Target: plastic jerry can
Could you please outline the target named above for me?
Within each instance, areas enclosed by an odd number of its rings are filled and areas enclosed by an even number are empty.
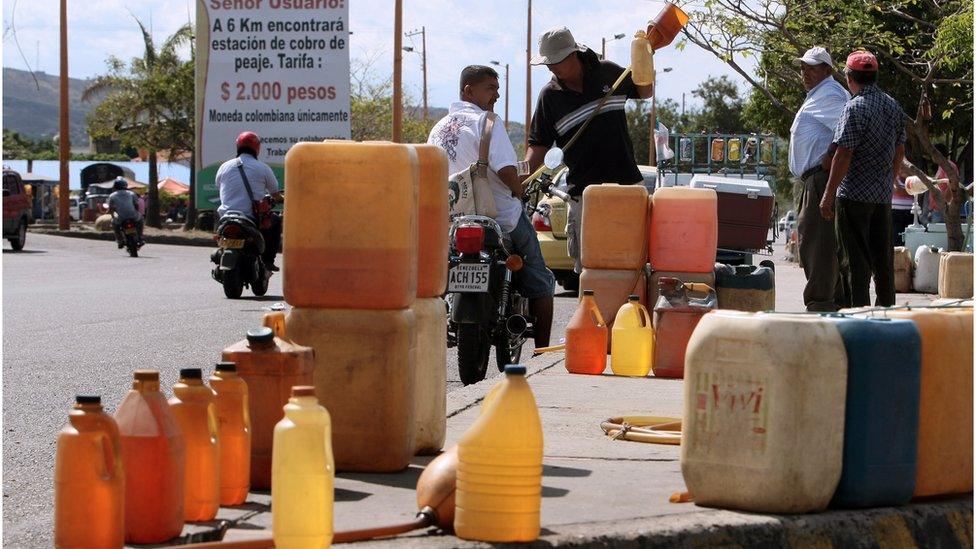
[[[597,305],[593,290],[583,290],[579,306],[566,327],[566,337],[565,366],[570,373],[599,375],[603,373],[606,367],[606,354],[608,335],[608,329]]]
[[[703,316],[716,308],[717,302],[714,290],[707,285],[695,283],[685,283],[675,278],[661,278],[659,282],[660,296],[654,310],[654,328],[656,340],[654,348],[653,369],[655,377],[676,378],[683,378],[684,374],[686,351],[691,336]],[[698,299],[692,298],[688,292],[696,292],[705,297]]]
[[[581,259],[584,268],[632,270],[641,269],[646,262],[647,246],[646,242],[649,204],[647,190],[641,185],[602,184],[588,186],[583,193],[585,207],[582,214]]]
[[[236,364],[232,362],[220,362],[215,365],[214,371],[208,381],[215,394],[215,407],[220,440],[220,504],[228,506],[239,505],[245,502],[250,486],[251,431],[247,383],[237,375]]]
[[[688,345],[684,386],[684,409],[681,448],[681,469],[687,487],[699,505],[768,513],[803,513],[823,510],[829,503],[841,475],[847,367],[844,345],[836,324],[818,316],[758,314],[716,311],[702,318]]]
[[[417,144],[411,146],[418,156],[419,181],[418,206],[417,298],[428,298],[439,297],[445,293],[447,281],[449,246],[448,240],[449,226],[449,207],[445,184],[449,177],[447,155],[441,147],[435,145]]]
[[[716,265],[715,276],[715,287],[717,295],[717,307],[721,309],[728,309],[751,312],[774,311],[776,306],[775,299],[775,275],[773,261],[763,260],[759,266],[749,265],[732,266],[728,265]]]
[[[379,142],[364,143],[306,142],[294,145],[285,156],[285,182],[290,198],[285,205],[283,236],[283,286],[285,301],[296,307],[379,309],[402,309],[410,306],[417,292],[418,200],[417,152],[405,145]],[[383,211],[374,222],[363,223],[377,208]]]
[[[714,138],[711,143],[711,162],[724,162],[724,154],[725,140],[722,138]]]
[[[283,549],[326,548],[330,546],[333,535],[334,479],[330,416],[328,411],[316,401],[314,386],[296,386],[291,389],[291,396],[284,408],[284,417],[274,428],[272,507],[272,529],[275,548]]]
[[[648,32],[648,41],[650,42],[652,49],[657,50],[670,44],[681,30],[687,23],[689,19],[688,15],[678,7],[671,3],[666,3],[655,19]]]
[[[655,75],[651,46],[644,30],[638,30],[635,35],[631,45],[631,76],[635,85],[640,86],[647,86],[654,83]]]
[[[844,444],[842,474],[831,505],[844,507],[879,507],[905,504],[911,499],[915,486],[921,358],[921,343],[918,331],[912,322],[905,320],[849,318],[835,319],[837,328],[843,340],[848,360],[846,403],[844,425]]]
[[[159,390],[159,373],[155,370],[135,370],[133,386],[119,405],[114,416],[119,428],[123,464],[125,469],[125,542],[138,544],[160,543],[180,535],[184,522],[184,480],[185,446],[183,432],[172,413],[165,397]]]
[[[893,254],[894,277],[895,289],[896,293],[908,293],[912,291],[912,284],[913,260],[906,248],[902,246],[894,247]]]
[[[618,311],[613,328],[613,340],[611,354],[611,369],[614,375],[638,377],[647,376],[650,371],[654,350],[654,334],[650,316],[646,308],[641,304],[637,295],[630,295],[627,302]]]
[[[422,455],[436,455],[444,445],[446,433],[446,393],[447,339],[446,328],[447,323],[446,302],[440,298],[418,298],[412,307],[416,322],[417,340],[417,360],[415,370],[414,416],[415,420],[415,443],[416,453]]]
[[[248,409],[251,425],[250,488],[265,490],[271,488],[271,465],[273,434],[274,427],[283,416],[282,408],[288,401],[291,387],[297,385],[311,385],[313,381],[314,353],[312,348],[296,344],[286,337],[283,312],[265,314],[265,327],[248,331],[245,339],[222,350],[222,360],[236,363],[238,376],[245,381],[248,387]]]
[[[728,142],[728,158],[730,161],[739,162],[741,159],[741,140],[737,138],[730,138]]]
[[[656,190],[653,196],[653,213],[650,219],[650,229],[648,258],[652,269],[656,271],[689,272],[709,273],[713,271],[716,255],[718,232],[717,207],[717,193],[712,189],[700,189],[680,187],[667,187]]]
[[[938,293],[941,298],[973,298],[973,254],[960,252],[949,252],[940,258]]]
[[[622,305],[626,304],[630,295],[637,294],[643,303],[646,298],[646,277],[644,269],[630,270],[618,270],[584,269],[580,276],[580,288],[586,290],[593,290],[596,303],[599,310],[607,325],[608,331],[607,354],[611,352],[612,336],[612,327],[617,312]]]
[[[463,539],[490,542],[524,542],[536,540],[540,532],[541,490],[543,447],[543,433],[536,403],[525,377],[525,366],[510,365],[505,368],[505,377],[487,407],[461,438],[458,445],[459,460],[457,474],[456,509],[454,528],[457,536]]]
[[[304,309],[295,307],[286,318],[287,331],[295,341],[315,348],[315,366],[313,379],[318,401],[329,410],[332,422],[334,455],[337,471],[382,472],[398,471],[408,466],[415,451],[415,380],[417,332],[414,312],[410,309],[390,310]]]
[[[77,396],[75,407],[68,413],[68,423],[58,435],[54,474],[54,545],[58,548],[114,549],[124,546],[124,472],[118,427],[114,419],[103,412],[100,396]]]
[[[941,253],[936,248],[929,246],[921,246],[916,249],[915,256],[915,271],[913,281],[913,287],[916,292],[935,294],[939,292],[939,270]]]
[[[762,164],[768,165],[773,163],[773,156],[774,138],[763,138],[760,143],[760,159]]]
[[[971,492],[973,488],[973,317],[971,308],[948,308],[940,309],[887,310],[870,313],[877,316],[909,319],[915,323],[921,338],[921,382],[919,412],[917,468],[914,497],[919,497]]]
[[[187,522],[208,521],[215,517],[220,505],[220,445],[214,392],[202,382],[202,371],[197,368],[180,369],[180,378],[173,388],[174,395],[169,401],[172,412],[184,435],[186,451],[184,494],[184,517]]]
[[[671,272],[653,271],[647,281],[647,297],[645,301],[649,309],[653,309],[660,296],[659,289],[661,278],[675,278],[685,283],[697,283],[704,284],[713,288],[715,287],[715,271],[704,273]]]

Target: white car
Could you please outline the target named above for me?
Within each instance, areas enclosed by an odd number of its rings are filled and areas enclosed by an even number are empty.
[[[796,214],[793,210],[789,210],[786,215],[781,218],[778,223],[779,232],[783,232],[790,227],[790,225],[795,223],[796,218]]]

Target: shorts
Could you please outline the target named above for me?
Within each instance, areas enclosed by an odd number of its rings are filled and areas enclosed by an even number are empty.
[[[513,251],[523,258],[523,268],[514,274],[515,287],[519,289],[520,294],[527,299],[550,297],[554,295],[555,281],[553,273],[546,267],[536,233],[527,215],[523,212],[520,216],[515,229],[506,236],[511,240]]]

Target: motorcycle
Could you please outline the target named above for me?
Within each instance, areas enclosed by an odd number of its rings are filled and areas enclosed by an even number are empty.
[[[211,261],[216,265],[212,271],[212,278],[222,285],[225,296],[230,299],[240,298],[245,287],[249,287],[255,296],[259,297],[266,294],[272,273],[263,262],[262,255],[265,249],[265,241],[256,224],[243,213],[231,211],[220,218],[214,236],[219,248],[211,255]],[[264,199],[273,205],[274,199],[269,196]],[[279,217],[280,213],[272,211],[271,215]]]
[[[130,218],[121,222],[119,229],[122,234],[123,242],[124,246],[131,257],[138,257],[138,252],[142,245],[139,234],[138,223]]]

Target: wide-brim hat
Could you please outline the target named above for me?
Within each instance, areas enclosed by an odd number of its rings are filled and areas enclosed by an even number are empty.
[[[531,58],[530,63],[533,65],[547,65],[559,63],[564,60],[572,53],[576,51],[582,52],[587,50],[587,47],[577,43],[568,28],[564,27],[558,27],[549,30],[542,34],[539,40],[539,54]]]

